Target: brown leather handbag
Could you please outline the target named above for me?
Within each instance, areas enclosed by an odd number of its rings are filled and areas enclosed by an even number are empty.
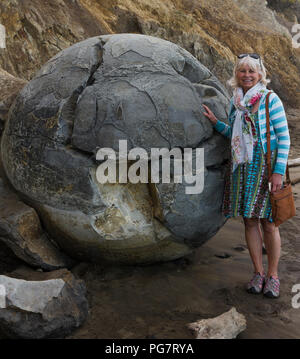
[[[296,211],[294,201],[289,173],[289,168],[287,163],[286,170],[286,180],[283,184],[283,187],[279,190],[272,193],[270,190],[270,198],[272,209],[272,217],[276,227],[277,227],[284,222],[289,219],[296,215]],[[269,107],[269,97],[272,92],[268,92],[266,99],[266,115],[267,137],[267,160],[269,179],[269,183],[271,178],[272,173],[271,164],[270,136],[270,130]]]

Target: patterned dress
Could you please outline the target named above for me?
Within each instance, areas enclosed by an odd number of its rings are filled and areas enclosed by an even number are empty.
[[[240,215],[247,218],[267,218],[272,223],[272,218],[271,205],[269,197],[268,182],[267,154],[264,154],[259,134],[258,113],[257,111],[253,116],[257,135],[257,141],[253,148],[253,158],[252,162],[239,165],[236,170],[232,173],[232,162],[230,161],[227,166],[225,176],[225,182],[223,206],[223,212],[226,218],[240,216]],[[271,163],[272,169],[273,171],[276,159],[277,149],[271,152]]]

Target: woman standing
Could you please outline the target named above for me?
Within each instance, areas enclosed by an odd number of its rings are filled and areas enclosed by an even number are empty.
[[[278,276],[278,267],[281,243],[280,234],[272,219],[271,205],[269,197],[269,186],[267,162],[266,111],[265,104],[266,96],[269,91],[266,86],[269,81],[266,77],[266,71],[259,54],[240,54],[234,68],[233,76],[229,82],[234,90],[230,105],[229,116],[229,125],[217,119],[209,108],[203,104],[205,110],[204,114],[212,123],[215,129],[223,135],[231,139],[231,158],[225,178],[225,186],[222,210],[226,218],[242,215],[245,226],[245,237],[254,268],[254,276],[247,285],[247,292],[256,294],[262,292],[266,296],[272,298],[279,297],[280,282]],[[272,168],[271,187],[272,192],[282,188],[282,178],[285,173],[290,143],[290,139],[285,111],[281,101],[273,91],[269,99]],[[263,234],[268,258],[268,270],[265,276],[262,260],[262,236]]]

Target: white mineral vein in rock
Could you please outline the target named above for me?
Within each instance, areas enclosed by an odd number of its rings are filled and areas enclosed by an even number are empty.
[[[13,306],[29,312],[42,313],[47,304],[54,298],[58,296],[66,283],[61,279],[54,279],[43,281],[28,281],[20,279],[12,278],[2,275],[0,275],[0,285],[4,286],[6,293],[6,307]]]

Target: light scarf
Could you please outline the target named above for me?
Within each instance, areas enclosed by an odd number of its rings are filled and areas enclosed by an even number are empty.
[[[232,171],[234,172],[238,165],[244,163],[253,161],[253,146],[257,139],[257,135],[255,129],[255,124],[251,110],[253,106],[262,96],[264,92],[268,91],[264,85],[260,82],[259,82],[247,91],[244,96],[243,89],[239,87],[234,90],[234,105],[236,109],[236,113],[232,131],[231,147],[233,167]]]

